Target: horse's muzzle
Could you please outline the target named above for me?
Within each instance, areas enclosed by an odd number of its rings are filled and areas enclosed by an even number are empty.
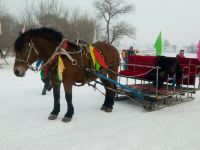
[[[25,75],[25,71],[24,71],[20,69],[14,69],[14,74],[19,77],[24,77]]]

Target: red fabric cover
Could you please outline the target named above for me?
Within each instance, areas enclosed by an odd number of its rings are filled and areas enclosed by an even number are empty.
[[[190,72],[192,69],[192,72],[195,72],[196,71],[196,74],[200,74],[200,68],[198,68],[196,69],[196,66],[200,66],[200,61],[199,60],[195,58],[191,58],[191,65],[190,63],[191,67]]]
[[[188,75],[189,77],[189,85],[194,85],[195,83],[195,75],[200,74],[200,68],[197,68],[197,71],[196,68],[198,66],[200,66],[200,61],[199,63],[198,59],[194,58],[179,58],[178,60],[181,68],[184,74],[184,75]],[[183,83],[183,84],[187,84],[188,82],[186,78]],[[178,81],[179,83],[181,82],[179,81]],[[184,68],[185,67],[187,68]]]
[[[156,56],[143,56],[133,55],[129,55],[128,58],[128,64],[144,65],[149,66],[154,66],[156,62]],[[135,67],[132,66],[128,66],[128,69],[131,70]]]
[[[143,56],[133,55],[129,55],[128,58],[128,64],[138,65],[142,65],[140,66],[131,66],[129,65],[127,70],[123,70],[119,72],[119,74],[127,76],[134,76],[137,78],[143,78],[145,77],[145,73],[146,73],[152,68],[144,67],[147,66],[155,66],[156,62],[156,56]],[[198,74],[200,74],[200,68],[196,71],[196,67],[196,66],[200,66],[200,62],[195,58],[179,58],[178,61],[182,70],[183,70],[184,74],[185,75],[189,75],[189,85],[194,85],[195,83],[195,75]],[[183,84],[187,84],[188,83],[187,79],[185,80],[184,80]],[[189,69],[187,68],[184,69],[184,67],[190,67],[190,71],[189,73]],[[182,84],[182,80],[179,80],[178,83]],[[195,74],[195,70],[196,72]]]
[[[127,70],[123,70],[119,72],[119,74],[127,76],[134,76],[138,78],[143,78],[145,77],[145,73],[146,73],[153,68],[145,67],[146,66],[154,66],[156,62],[156,56],[143,56],[133,55],[129,55],[128,58],[128,63],[126,64],[132,64],[132,67],[131,65],[128,65],[128,69]],[[134,65],[142,65],[140,66],[133,66]]]
[[[154,66],[156,62],[156,56],[141,56],[133,55],[129,55],[128,58],[128,64],[140,65],[142,66],[134,66],[128,65],[128,70],[132,70],[143,71],[141,72],[149,70],[147,67],[142,67],[146,65],[147,66]]]

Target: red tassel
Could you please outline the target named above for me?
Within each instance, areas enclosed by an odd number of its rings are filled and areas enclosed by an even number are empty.
[[[61,48],[65,49],[66,51],[67,47],[67,44],[68,46],[67,40],[65,39],[62,44]]]
[[[108,68],[104,60],[104,59],[97,49],[94,47],[94,53],[95,57],[100,65],[101,66],[104,68],[108,69]]]

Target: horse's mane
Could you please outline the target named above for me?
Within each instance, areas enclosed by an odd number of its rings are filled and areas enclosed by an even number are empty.
[[[27,32],[21,34],[16,40],[14,44],[14,49],[17,53],[18,52],[23,48],[25,43],[30,41],[32,37],[44,37],[48,38],[50,34],[51,38],[55,38],[53,39],[56,40],[57,43],[60,43],[61,42],[63,37],[62,33],[52,28],[46,27],[40,27],[42,28],[30,29],[26,31]]]

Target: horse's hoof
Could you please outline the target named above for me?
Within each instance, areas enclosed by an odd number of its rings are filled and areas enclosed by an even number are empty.
[[[106,112],[112,112],[112,109],[114,108],[109,108],[105,106],[103,106],[99,109],[102,110]]]
[[[49,120],[53,120],[57,119],[57,116],[59,115],[51,114],[50,114],[48,118]]]
[[[46,89],[44,88],[42,92],[42,95],[46,95]]]
[[[108,112],[112,112],[113,109],[111,108],[107,108],[103,111],[110,113]]]
[[[72,118],[70,117],[65,117],[61,120],[66,123],[71,121]]]
[[[102,110],[104,110],[104,112],[106,108],[107,107],[103,106],[99,109]]]

